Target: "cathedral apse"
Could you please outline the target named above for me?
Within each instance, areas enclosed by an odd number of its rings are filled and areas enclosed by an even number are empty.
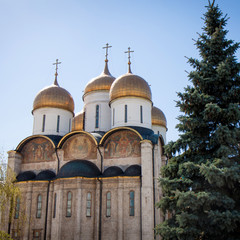
[[[63,146],[64,153],[64,157],[66,160],[69,159],[96,159],[97,157],[97,150],[96,146],[94,142],[89,136],[81,134],[78,134],[71,137],[67,140],[66,141]]]
[[[140,141],[139,137],[134,133],[126,130],[122,131],[119,131],[113,134],[106,140],[104,150],[105,148],[105,153],[104,155],[105,159],[117,158],[136,157],[140,157],[141,154]]]
[[[54,152],[54,149],[52,145],[47,139],[43,138],[35,138],[26,143],[21,152],[21,153],[23,157],[23,163],[43,162],[44,161],[53,161],[53,157],[52,156]]]

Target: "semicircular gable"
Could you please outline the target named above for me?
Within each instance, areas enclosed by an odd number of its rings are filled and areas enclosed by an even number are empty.
[[[138,136],[141,141],[143,140],[143,138],[140,133],[136,130],[132,128],[128,127],[116,127],[118,128],[114,128],[107,132],[102,138],[99,144],[100,145],[104,145],[105,141],[107,140],[109,136],[116,132],[123,130],[128,130],[133,132]]]
[[[114,132],[106,138],[103,147],[104,145],[104,158],[107,159],[118,158],[139,157],[141,156],[141,148],[140,143],[141,139],[138,134],[135,133],[135,132],[125,128],[121,129],[118,129],[120,130]]]
[[[55,153],[55,146],[52,140],[49,138],[45,136],[40,135],[36,135],[27,138],[22,141],[18,146],[16,150],[17,151],[21,153],[23,158],[23,162],[21,163],[32,163],[50,161],[54,161],[53,156],[54,151]]]
[[[90,134],[83,131],[79,131],[81,132],[74,132],[74,134],[69,135],[62,144],[61,148],[64,150],[64,158],[65,160],[72,159],[96,159],[97,157],[97,146],[96,141],[93,136],[90,135]]]
[[[71,132],[65,135],[60,141],[57,147],[59,148],[63,148],[62,147],[67,139],[68,139],[73,136],[79,134],[84,134],[90,137],[96,145],[98,144],[96,139],[95,139],[93,135],[85,131],[75,131]]]

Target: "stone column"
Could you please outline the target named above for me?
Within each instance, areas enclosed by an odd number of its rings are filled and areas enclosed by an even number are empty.
[[[22,159],[22,155],[19,153],[15,151],[12,150],[7,152],[8,154],[8,165],[15,173],[17,175],[20,173],[21,169]]]
[[[80,239],[81,231],[81,214],[82,196],[81,183],[81,179],[77,179],[78,183],[77,181],[76,199],[76,219],[74,233],[74,240],[80,240],[81,238]]]
[[[142,207],[141,211],[142,217],[142,240],[150,240],[154,239],[154,214],[153,193],[153,175],[152,154],[152,145],[151,141],[147,140],[143,140],[141,143],[141,155],[142,177],[142,197],[141,195],[142,203]]]

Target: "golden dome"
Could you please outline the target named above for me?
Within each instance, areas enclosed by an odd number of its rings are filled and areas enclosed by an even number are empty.
[[[150,100],[152,99],[151,90],[147,82],[142,78],[129,72],[129,73],[123,75],[116,79],[113,83],[110,90],[110,101],[112,101],[118,98],[131,96],[143,98]]]
[[[84,126],[83,121],[84,114],[82,110],[81,112],[80,112],[77,114],[76,115],[72,120],[72,131],[83,131],[83,124]]]
[[[152,110],[152,125],[159,125],[164,127],[167,128],[167,122],[166,118],[164,114],[159,108],[155,107],[153,107]]]
[[[54,84],[43,89],[39,92],[35,98],[33,105],[33,111],[40,108],[48,107],[64,109],[74,113],[74,102],[72,97],[68,91],[63,88],[60,87],[55,78],[55,80]]]
[[[109,91],[113,82],[115,79],[110,73],[108,69],[107,61],[106,60],[105,67],[103,73],[99,76],[91,80],[86,86],[84,92],[83,98],[88,93],[95,91]]]

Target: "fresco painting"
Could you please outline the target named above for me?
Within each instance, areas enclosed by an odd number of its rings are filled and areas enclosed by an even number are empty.
[[[140,157],[141,150],[140,147],[140,140],[138,136],[134,133],[129,131],[120,131],[111,135],[107,140],[105,144],[105,152],[104,157],[105,159],[114,158],[139,157]]]
[[[96,159],[97,157],[97,149],[95,144],[91,138],[85,135],[78,134],[71,137],[65,142],[63,146],[64,154],[65,159]]]
[[[23,163],[29,163],[47,161],[53,161],[53,157],[52,156],[54,152],[54,149],[52,145],[47,139],[43,138],[37,138],[30,140],[23,148],[21,152],[21,153],[23,157]]]

